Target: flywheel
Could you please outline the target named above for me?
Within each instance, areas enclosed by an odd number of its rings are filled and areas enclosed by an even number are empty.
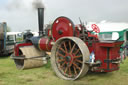
[[[55,41],[62,37],[66,36],[70,36],[70,37],[74,35],[75,31],[75,26],[73,22],[71,22],[73,21],[66,17],[62,16],[60,17],[59,17],[53,22],[52,27],[52,37],[54,41],[55,39]]]
[[[89,61],[89,56],[90,54],[88,48],[84,42],[80,39],[76,37],[64,37],[57,40],[52,49],[51,54],[51,63],[52,67],[54,70],[57,76],[63,79],[68,80],[74,80],[85,75],[87,72],[89,68],[89,66],[84,63],[87,61]]]

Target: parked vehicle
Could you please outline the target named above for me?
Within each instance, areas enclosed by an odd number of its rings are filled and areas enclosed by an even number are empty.
[[[14,46],[16,42],[16,34],[12,34],[7,32],[7,26],[6,22],[2,22],[4,23],[0,23],[0,55],[4,56],[2,55],[8,55],[12,53],[13,53]]]

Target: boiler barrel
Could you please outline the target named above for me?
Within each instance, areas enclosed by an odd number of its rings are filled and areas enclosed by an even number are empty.
[[[39,41],[39,49],[45,51],[50,51],[52,47],[51,42],[53,41],[47,38],[41,38]]]
[[[47,37],[40,37],[42,38],[38,37],[32,37],[31,40],[34,46],[40,50],[45,51],[51,51],[52,46],[51,42],[53,41]]]

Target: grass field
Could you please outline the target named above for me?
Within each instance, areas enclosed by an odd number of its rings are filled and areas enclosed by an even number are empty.
[[[128,85],[128,59],[124,61],[124,62],[121,66],[119,71],[117,71],[109,73],[89,73],[82,78],[79,79],[75,81],[68,81],[58,78],[53,71],[50,65],[50,62],[46,65],[43,67],[31,69],[25,70],[17,70],[13,61],[8,57],[3,57],[5,58],[0,58],[0,85]]]

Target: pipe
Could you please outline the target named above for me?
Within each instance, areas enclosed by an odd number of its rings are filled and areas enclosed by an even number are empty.
[[[38,8],[38,19],[39,31],[39,36],[43,36],[44,33],[43,32],[44,20],[44,8]]]

